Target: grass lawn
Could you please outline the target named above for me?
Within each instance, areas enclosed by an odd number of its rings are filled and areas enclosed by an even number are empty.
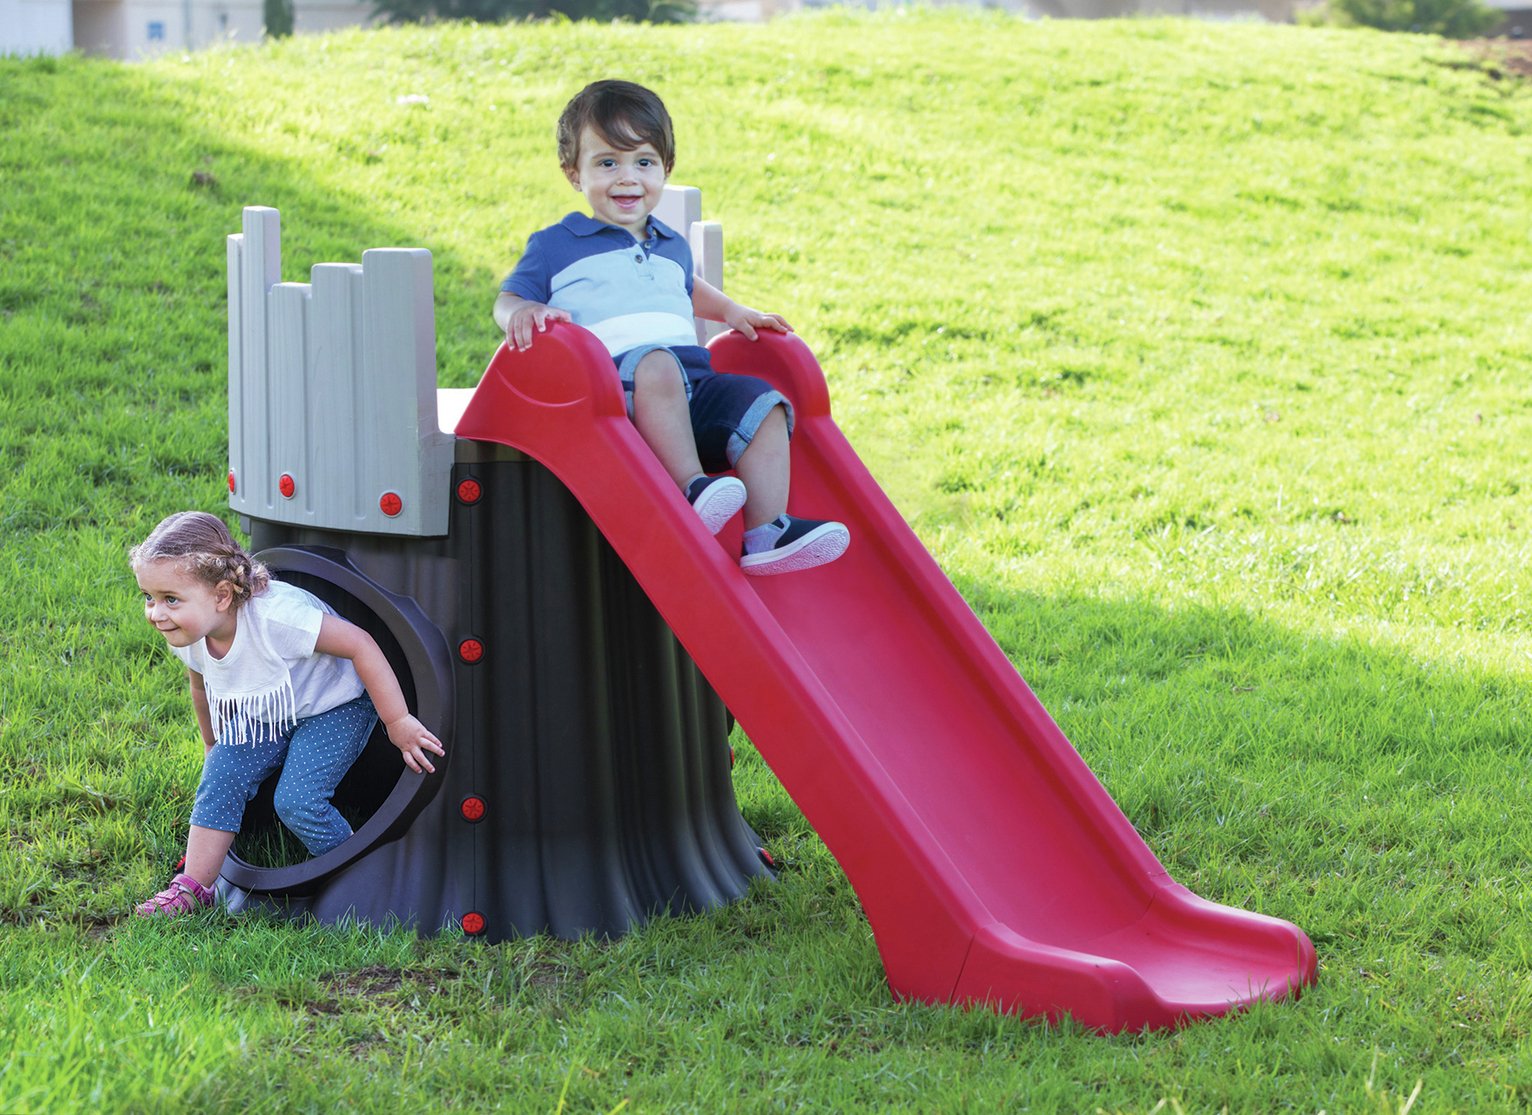
[[[1217,1111],[1522,1111],[1532,1104],[1532,922],[1525,879],[1532,850],[1532,568],[1531,88],[1432,38],[1173,21],[1039,22],[946,11],[801,17],[763,26],[430,28],[305,38],[126,66],[98,60],[0,60],[0,1100],[0,1111]],[[1116,1036],[891,1000],[856,895],[746,740],[735,779],[744,814],[787,865],[781,880],[710,916],[662,921],[617,941],[477,943],[210,914],[167,926],[125,917],[164,878],[182,843],[201,752],[180,673],[142,617],[124,551],[171,509],[226,507],[224,240],[248,203],[282,209],[286,279],[380,245],[428,246],[435,256],[440,381],[472,385],[497,343],[488,307],[527,234],[575,206],[551,150],[556,111],[586,79],[612,74],[655,85],[679,123],[677,181],[697,184],[727,233],[729,291],[792,320],[826,366],[838,421],[932,551],[1173,876],[1206,898],[1296,921],[1319,947],[1320,980],[1298,1001],[1168,1033]]]

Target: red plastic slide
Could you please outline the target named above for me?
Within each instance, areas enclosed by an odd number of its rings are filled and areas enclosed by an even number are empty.
[[[560,323],[522,353],[500,348],[457,426],[457,436],[512,445],[544,464],[567,485],[638,580],[845,871],[865,907],[894,993],[931,1002],[973,1003],[1030,1015],[1065,1016],[1105,1031],[1165,1026],[1295,994],[1316,976],[1316,955],[1307,935],[1290,923],[1206,902],[1170,878],[862,465],[831,418],[825,378],[807,347],[796,336],[724,334],[712,346],[716,368],[763,375],[795,402],[791,513],[846,522],[853,538],[847,555],[827,567],[778,577],[748,578],[737,567],[738,530],[711,538],[629,423],[610,358],[589,332]]]

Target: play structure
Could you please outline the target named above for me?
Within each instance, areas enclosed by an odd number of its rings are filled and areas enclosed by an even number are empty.
[[[713,337],[714,366],[766,377],[796,404],[791,513],[847,522],[853,544],[837,563],[788,577],[748,578],[738,569],[739,524],[712,538],[630,425],[609,355],[588,331],[557,323],[524,354],[501,347],[473,391],[436,390],[429,253],[419,249],[372,249],[356,264],[319,264],[306,284],[280,282],[278,214],[247,208],[243,234],[230,237],[230,498],[266,562],[374,632],[404,679],[413,707],[449,750],[434,776],[407,773],[386,741],[375,740],[336,796],[360,818],[353,839],[321,858],[263,869],[231,856],[219,885],[230,904],[461,930],[492,940],[523,933],[622,933],[657,913],[703,909],[739,898],[771,863],[736,807],[730,783],[729,722],[737,721],[841,865],[864,907],[895,995],[1076,1020],[1104,1031],[1165,1026],[1295,994],[1316,977],[1314,946],[1295,925],[1201,900],[1167,874],[877,485],[834,424],[823,372],[797,336]],[[721,287],[721,231],[701,221],[697,191],[668,188],[659,219],[689,234],[701,273]]]

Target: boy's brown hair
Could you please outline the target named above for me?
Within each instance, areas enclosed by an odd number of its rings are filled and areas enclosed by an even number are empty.
[[[601,80],[589,84],[567,104],[556,125],[560,166],[567,170],[577,166],[580,136],[587,126],[620,150],[630,150],[648,142],[659,155],[667,175],[671,174],[675,159],[675,145],[671,118],[659,97],[645,87],[623,80]]]

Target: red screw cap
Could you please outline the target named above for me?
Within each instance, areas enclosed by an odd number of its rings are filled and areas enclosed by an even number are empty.
[[[475,823],[482,821],[487,811],[487,804],[483,798],[476,795],[469,795],[463,799],[460,805],[460,812],[465,821]]]
[[[471,505],[477,503],[482,497],[483,493],[482,484],[475,478],[465,478],[457,484],[456,494],[460,502]]]
[[[484,644],[476,638],[468,638],[459,643],[458,653],[462,661],[469,664],[475,664],[483,659],[485,652]]]
[[[278,482],[278,489],[281,495],[285,498],[290,499],[294,497],[296,489],[295,481],[291,474],[285,473],[280,475]]]
[[[475,911],[471,911],[464,914],[461,920],[461,925],[464,932],[471,936],[482,935],[487,927],[487,921],[481,913]]]
[[[227,475],[227,483],[230,494],[237,494],[237,479],[235,471],[230,469]]]
[[[389,491],[383,494],[379,501],[379,507],[386,516],[396,517],[403,511],[403,500],[397,493]]]

